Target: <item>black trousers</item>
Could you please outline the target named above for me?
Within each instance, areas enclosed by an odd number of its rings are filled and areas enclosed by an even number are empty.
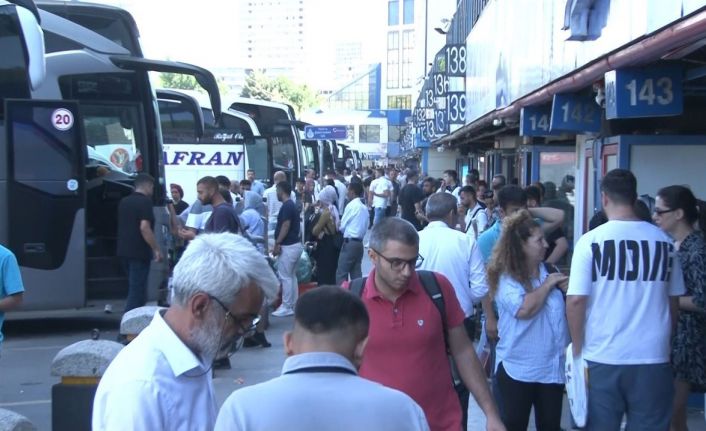
[[[527,429],[531,410],[534,405],[535,411],[535,424],[537,431],[560,431],[564,385],[558,384],[526,383],[512,379],[505,371],[501,362],[497,370],[497,380],[504,407],[502,414],[502,418],[507,431],[526,431]]]

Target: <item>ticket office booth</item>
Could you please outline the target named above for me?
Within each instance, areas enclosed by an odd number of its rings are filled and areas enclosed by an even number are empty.
[[[467,176],[472,169],[477,169],[481,174],[481,178],[483,178],[482,172],[483,172],[482,168],[484,161],[484,155],[482,154],[471,153],[463,157],[458,158],[456,162],[456,169],[459,175],[459,182],[464,183],[466,174]]]
[[[582,197],[576,200],[575,232],[584,234],[588,229],[588,224],[592,216],[601,209],[600,180],[606,173],[615,168],[630,169],[637,177],[637,188],[638,196],[647,195],[653,198],[660,188],[670,185],[688,185],[699,200],[706,198],[706,170],[704,166],[706,159],[706,135],[620,135],[587,141],[582,146],[580,153],[580,173],[577,177],[576,196]],[[574,235],[576,240],[581,235]]]
[[[536,182],[547,183],[560,187],[568,182],[572,182],[576,175],[576,160],[577,156],[576,147],[573,144],[569,145],[557,146],[535,145],[527,145],[520,148],[518,154],[518,161],[520,185],[525,186]]]
[[[489,185],[490,184],[494,176],[500,174],[505,175],[505,176],[509,185],[516,177],[519,181],[518,173],[519,175],[517,162],[518,158],[518,149],[512,149],[510,150],[490,150],[485,153],[485,178]],[[481,171],[481,176],[483,176],[483,171]]]

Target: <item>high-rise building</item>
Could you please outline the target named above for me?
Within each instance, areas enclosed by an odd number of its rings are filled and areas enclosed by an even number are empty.
[[[357,78],[363,72],[367,65],[363,62],[363,44],[359,41],[344,41],[336,44],[335,49],[334,77],[337,85],[345,85]]]
[[[454,14],[456,4],[456,0],[380,0],[387,1],[387,25],[385,39],[386,52],[382,67],[382,109],[411,109],[416,100],[434,55],[444,45],[445,37],[434,30]]]
[[[305,76],[306,58],[308,53],[306,28],[305,24],[306,0],[239,0],[240,5],[239,20],[234,26],[240,29],[239,42],[235,48],[239,51],[240,66],[249,69],[266,70],[277,69],[278,72],[287,71],[290,78],[296,79]]]

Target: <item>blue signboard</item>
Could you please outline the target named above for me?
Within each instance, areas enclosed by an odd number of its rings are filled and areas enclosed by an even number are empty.
[[[611,119],[649,117],[679,115],[683,113],[683,68],[678,65],[658,65],[644,68],[629,68],[611,71],[605,74],[606,96],[606,118]]]
[[[447,74],[447,57],[445,49],[442,48],[436,55],[432,68],[432,72],[430,76],[431,81],[433,116],[433,136],[440,137],[449,133],[449,129],[448,115],[447,108],[447,95],[449,88],[449,78]]]
[[[556,132],[550,130],[551,117],[552,111],[552,106],[547,104],[548,105],[536,106],[529,106],[522,108],[520,116],[520,136],[545,136],[559,134]]]
[[[305,135],[306,139],[315,140],[345,140],[347,137],[347,130],[346,126],[305,126]]]
[[[592,97],[579,94],[556,94],[554,96],[551,113],[550,131],[591,132],[596,133],[600,131],[601,125],[601,109]]]

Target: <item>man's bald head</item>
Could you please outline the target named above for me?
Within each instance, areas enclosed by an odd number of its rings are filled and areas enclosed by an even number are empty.
[[[278,171],[276,172],[275,172],[273,177],[274,183],[275,184],[282,182],[287,180],[286,174],[282,171]]]

